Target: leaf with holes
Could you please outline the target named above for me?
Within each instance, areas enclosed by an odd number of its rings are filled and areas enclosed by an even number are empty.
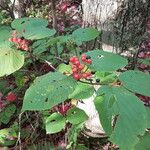
[[[0,77],[5,76],[3,75],[8,75],[18,70],[23,66],[24,62],[24,56],[20,51],[16,50],[13,48],[12,47],[11,43],[9,42],[4,42],[0,44]]]
[[[129,70],[131,71],[127,71],[121,74],[120,73],[119,79],[123,84],[123,86],[135,93],[138,93],[142,95],[149,96],[150,98],[150,75],[139,71],[135,71]]]
[[[86,83],[82,83],[78,82],[76,88],[74,92],[69,95],[70,100],[71,98],[78,99],[84,99],[88,98],[93,95],[94,91],[94,90],[93,86],[85,84]]]
[[[74,125],[74,124],[78,124],[83,122],[87,120],[88,118],[88,117],[83,110],[82,110],[78,108],[74,108],[70,109],[67,113],[67,116],[66,117],[69,122]]]
[[[11,23],[11,27],[14,29],[19,30],[24,30],[28,28],[33,28],[36,27],[34,28],[41,27],[47,27],[48,25],[48,21],[44,19],[38,18],[30,18],[27,17],[23,18],[16,19]]]
[[[104,113],[99,115],[108,116],[108,114],[105,114],[105,112],[109,112],[109,117],[111,116],[111,117],[115,115],[118,116],[116,122],[114,129],[110,136],[110,141],[118,145],[121,150],[131,150],[137,144],[139,139],[138,135],[143,135],[147,126],[147,115],[145,107],[143,103],[133,94],[122,87],[116,87],[102,86],[97,92],[98,95],[104,95],[104,99],[105,105],[103,105],[107,111],[102,112]],[[105,125],[104,129],[107,128]],[[114,96],[114,101],[113,99]]]
[[[51,29],[39,26],[40,27],[33,27],[27,28],[23,34],[24,38],[31,40],[36,40],[41,39],[52,36],[56,33],[56,30],[55,29]]]
[[[59,132],[63,129],[64,129],[66,122],[66,121],[65,117],[58,113],[54,113],[46,119],[46,133],[49,134],[53,134]]]
[[[58,72],[51,72],[47,74],[37,78],[34,82],[29,88],[26,92],[25,95],[23,105],[23,110],[44,110],[49,109],[54,106],[64,101],[68,98],[69,94],[73,92],[76,86],[76,82],[72,77],[64,75]]]
[[[33,40],[41,39],[52,36],[53,35],[56,33],[56,30],[54,29],[45,28],[48,26],[48,21],[44,19],[36,18],[26,18],[28,17],[24,18],[16,19],[11,23],[12,28],[16,29],[17,31],[22,32],[22,37],[23,35],[26,39]]]
[[[99,36],[100,32],[97,30],[93,28],[80,28],[76,30],[72,33],[72,37],[76,40],[75,41],[85,42],[90,41],[94,39],[98,36]]]
[[[92,61],[92,65],[90,65],[91,69],[93,69],[99,71],[114,71],[121,68],[125,67],[128,63],[128,61],[124,58],[118,55],[108,52],[100,50],[92,50],[94,51],[90,51],[86,53],[86,55],[91,57]]]

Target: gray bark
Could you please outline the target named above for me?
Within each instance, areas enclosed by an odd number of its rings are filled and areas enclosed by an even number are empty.
[[[15,3],[14,2],[14,0],[11,0],[11,2],[14,3],[14,13],[15,18],[19,18],[24,17],[26,13],[25,9],[25,5],[24,0],[15,0]]]
[[[150,17],[150,1],[148,0],[83,0],[82,5],[83,3],[83,25],[84,27],[91,26],[95,27],[102,31],[102,41],[103,45],[102,46],[104,50],[114,51],[117,52],[121,52],[124,50],[128,50],[139,45],[139,43],[145,32],[145,24],[146,20]]]

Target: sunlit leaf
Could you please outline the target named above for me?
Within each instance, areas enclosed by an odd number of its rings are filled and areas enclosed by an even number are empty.
[[[135,93],[138,93],[142,95],[149,96],[150,98],[150,75],[139,71],[137,71],[129,70],[131,71],[127,71],[121,74],[120,73],[119,79],[123,84],[123,86]]]

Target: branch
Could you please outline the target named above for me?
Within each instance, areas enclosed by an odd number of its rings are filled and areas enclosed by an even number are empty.
[[[53,27],[56,31],[57,29],[57,21],[56,13],[56,9],[55,5],[56,7],[55,0],[51,0],[51,7],[52,11],[53,23]]]

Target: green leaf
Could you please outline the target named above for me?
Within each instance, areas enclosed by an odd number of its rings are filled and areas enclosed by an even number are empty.
[[[98,36],[99,36],[100,32],[97,30],[93,28],[80,28],[76,30],[72,33],[72,35],[75,40],[76,41],[81,42],[79,41],[84,42],[90,41],[94,39]]]
[[[66,72],[70,72],[71,70],[71,69],[70,65],[67,65],[62,63],[62,64],[59,65],[57,69],[58,71],[62,73]]]
[[[47,51],[47,47],[46,46],[47,40],[43,39],[42,40],[38,40],[33,43],[32,45],[33,53],[34,55],[38,55],[46,51]]]
[[[146,65],[150,66],[150,58],[146,58],[142,59],[138,58],[138,62]]]
[[[24,62],[24,55],[21,54],[21,52],[12,48],[10,43],[8,42],[4,42],[0,44],[0,77],[6,75],[8,75],[18,70],[23,66]]]
[[[34,28],[40,27],[44,27],[48,26],[48,21],[44,19],[38,18],[30,18],[27,17],[23,18],[15,19],[11,24],[12,28],[16,29],[17,30],[24,30],[28,28],[31,28],[36,27]]]
[[[0,123],[8,124],[6,123],[8,123],[15,112],[16,111],[16,107],[13,103],[12,105],[8,105],[1,113],[0,111]]]
[[[63,129],[64,129],[66,122],[65,116],[64,118],[61,114],[57,113],[54,113],[46,119],[46,133],[49,134],[53,134],[59,132]]]
[[[17,138],[17,135],[15,131],[11,128],[3,128],[5,129],[0,130],[0,145],[4,146],[8,146],[16,144],[15,143],[15,141],[10,139],[13,138]]]
[[[147,128],[150,128],[150,108],[148,107],[146,107],[147,117],[148,117]]]
[[[9,37],[10,39],[11,33],[11,28],[8,26],[0,26],[0,42],[8,41]]]
[[[148,132],[146,132],[144,136],[140,137],[140,139],[138,143],[133,150],[150,150],[150,143],[149,145],[150,137],[150,133]]]
[[[117,75],[115,73],[109,72],[101,72],[97,71],[95,75],[97,76],[95,77],[100,79],[100,83],[103,84],[107,84],[115,82],[117,79]]]
[[[78,108],[74,108],[70,109],[67,113],[67,116],[66,117],[69,122],[74,125],[77,124],[81,123],[87,120],[88,118],[88,117],[84,111]]]
[[[135,71],[129,70],[131,71],[127,71],[121,74],[120,73],[119,79],[123,84],[123,86],[135,93],[138,93],[142,95],[149,96],[150,98],[150,75],[139,71]]]
[[[44,38],[49,37],[55,34],[56,32],[56,30],[54,29],[49,29],[45,27],[48,26],[48,21],[44,19],[38,18],[26,18],[28,17],[24,18],[16,19],[11,23],[12,28],[16,29],[18,32],[22,32],[22,36],[23,36],[27,39],[31,40],[35,40]]]
[[[92,65],[90,65],[91,69],[93,69],[97,71],[106,71],[104,72],[114,71],[120,68],[125,67],[128,63],[126,59],[118,55],[108,52],[100,50],[92,50],[94,51],[90,51],[86,53],[86,55],[91,57],[92,61]]]
[[[106,104],[106,99],[107,101],[106,97],[105,100],[102,96],[98,96],[94,101],[96,109],[97,110],[100,117],[101,124],[103,125],[103,128],[108,136],[110,136],[112,133],[113,129],[111,124],[112,120],[111,112],[110,112],[109,108],[110,108],[108,104],[110,103],[107,102]]]
[[[130,150],[137,144],[139,140],[138,136],[141,135],[143,135],[147,126],[147,116],[144,104],[133,94],[128,91],[122,87],[116,87],[102,86],[97,92],[98,95],[104,95],[104,99],[105,105],[103,105],[107,111],[105,112],[107,113],[108,111],[110,116],[111,115],[112,116],[117,115],[117,119],[114,130],[110,136],[110,140],[114,143],[118,145],[121,150]],[[101,116],[105,114],[103,114],[100,114]],[[109,114],[106,114],[104,115],[106,116]],[[113,101],[113,97],[115,98]],[[103,124],[102,124],[103,126],[105,125]],[[104,129],[106,128],[105,126]]]
[[[79,83],[78,81],[76,88],[74,92],[69,95],[70,100],[71,98],[78,99],[84,99],[88,98],[93,95],[94,91],[94,90],[93,86],[85,84],[86,83]]]
[[[68,98],[69,94],[73,92],[75,88],[76,84],[76,81],[71,77],[69,77],[58,72],[51,72],[47,74],[37,78],[34,82],[29,88],[26,92],[25,95],[23,105],[23,110],[44,110],[49,109],[54,106],[64,101]]]
[[[23,36],[27,39],[32,40],[36,40],[41,39],[52,36],[56,33],[56,30],[54,29],[49,29],[44,27],[38,26],[40,27],[35,27],[27,28],[23,34]]]

